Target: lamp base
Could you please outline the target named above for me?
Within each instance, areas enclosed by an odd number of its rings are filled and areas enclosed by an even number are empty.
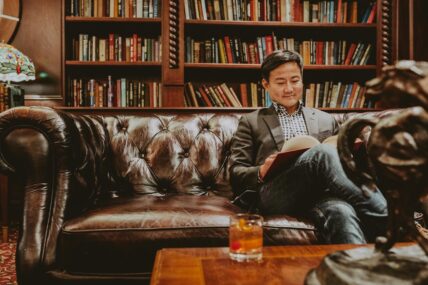
[[[20,106],[24,106],[24,100],[25,90],[16,85],[14,85],[9,83],[6,85],[9,90],[9,108],[17,107]]]
[[[368,284],[372,285],[379,284],[397,285],[410,284],[417,285],[428,284],[428,258],[419,246],[415,245],[406,247],[395,248],[390,252],[386,254],[380,253],[368,248],[360,248],[343,251],[339,251],[328,255],[324,258],[318,268],[311,270],[306,277],[305,282],[306,285],[325,285],[329,284],[342,285],[353,285]]]

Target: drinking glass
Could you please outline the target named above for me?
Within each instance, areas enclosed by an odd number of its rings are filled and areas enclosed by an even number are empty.
[[[237,214],[230,217],[229,236],[229,254],[231,259],[239,262],[246,261],[260,261],[262,258],[263,236],[263,217],[255,214]]]

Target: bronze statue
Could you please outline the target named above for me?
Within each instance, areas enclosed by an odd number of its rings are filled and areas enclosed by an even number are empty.
[[[370,284],[428,284],[428,241],[417,229],[414,220],[414,211],[422,203],[425,213],[428,213],[428,204],[426,200],[428,193],[428,62],[400,61],[395,65],[384,68],[382,75],[368,82],[366,96],[377,96],[380,106],[388,108],[404,108],[383,117],[369,116],[365,115],[347,122],[342,128],[339,134],[338,149],[342,164],[349,177],[366,192],[377,186],[384,194],[388,202],[388,225],[386,236],[377,238],[374,252],[364,249],[337,252],[326,257],[318,268],[310,272],[306,280],[306,284],[365,284],[370,281]],[[367,145],[367,158],[366,165],[355,159],[352,153],[354,142],[363,129],[368,127],[372,128]],[[394,244],[403,238],[409,238],[416,241],[420,247],[414,246],[391,250]]]

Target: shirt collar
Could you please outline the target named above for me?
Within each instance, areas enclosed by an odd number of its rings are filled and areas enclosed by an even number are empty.
[[[272,101],[272,103],[277,114],[284,114],[288,116],[291,116],[300,114],[302,111],[302,109],[303,105],[301,101],[298,102],[298,107],[295,113],[294,113],[290,115],[287,111],[285,107],[281,105],[274,101]]]

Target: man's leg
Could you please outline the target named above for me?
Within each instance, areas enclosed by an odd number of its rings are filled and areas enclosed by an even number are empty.
[[[326,195],[339,198],[347,202],[352,205],[361,219],[369,218],[380,219],[386,219],[387,215],[387,204],[385,198],[379,190],[372,192],[365,193],[350,180],[346,175],[344,171],[338,155],[337,149],[329,145],[321,144],[305,152],[296,162],[295,166],[305,172],[307,177],[310,177],[311,182],[307,186],[323,189],[323,194]]]
[[[337,151],[334,147],[321,144],[305,152],[286,170],[271,181],[264,184],[260,190],[260,209],[267,214],[294,214],[301,211],[302,209],[310,207],[323,196],[336,197],[349,203],[355,210],[358,216],[364,224],[367,223],[374,226],[366,230],[382,229],[386,225],[387,210],[386,201],[382,194],[378,190],[374,192],[370,193],[366,196],[345,174],[339,159]]]
[[[336,244],[343,244],[347,243],[358,244],[364,244],[366,241],[364,234],[361,229],[360,221],[353,207],[347,202],[334,198],[330,199],[324,199],[317,203],[310,213],[310,215],[314,222],[317,229],[321,235],[321,239],[327,243]]]

